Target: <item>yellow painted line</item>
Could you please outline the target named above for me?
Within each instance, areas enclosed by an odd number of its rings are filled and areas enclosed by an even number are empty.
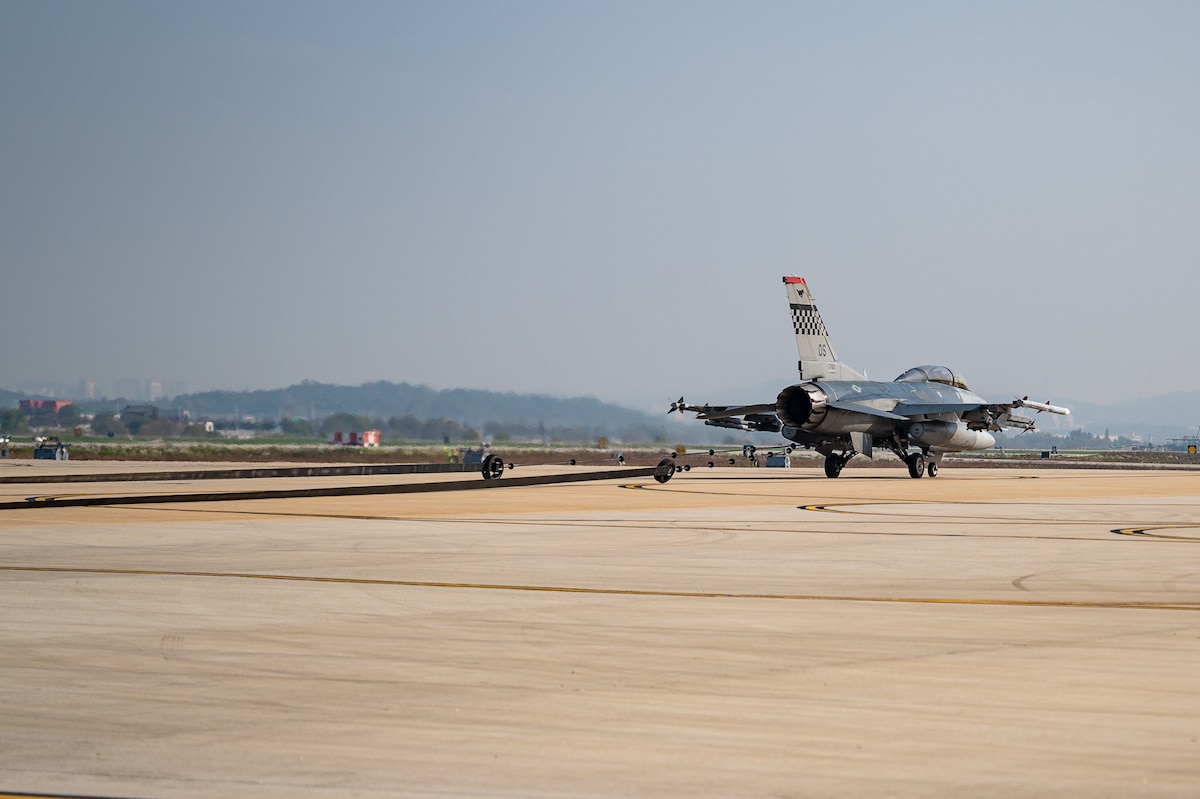
[[[1147,538],[1151,538],[1190,543],[1200,543],[1200,524],[1185,524],[1181,525],[1169,525],[1113,529],[1112,532],[1118,535]],[[1165,530],[1180,530],[1183,529],[1198,529],[1197,536],[1167,535],[1150,531]]]
[[[866,503],[855,503],[836,506],[813,504],[800,506],[800,509],[814,512],[837,513],[852,513],[853,511],[840,509],[846,507],[855,507]]]
[[[599,588],[429,581],[420,581],[218,572],[15,566],[0,566],[0,571],[23,572],[244,579],[359,585],[563,593],[599,595],[684,598],[735,599],[767,599],[801,601],[853,602],[1031,607],[1180,610],[1200,611],[1200,602],[1122,602],[903,597],[836,595],[753,593]]]

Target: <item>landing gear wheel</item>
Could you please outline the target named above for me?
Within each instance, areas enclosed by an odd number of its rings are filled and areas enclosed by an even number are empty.
[[[926,460],[923,454],[919,453],[914,453],[906,458],[906,462],[908,466],[910,477],[918,479],[924,476],[926,469]]]
[[[848,460],[836,454],[831,454],[826,456],[824,466],[826,478],[837,478]]]
[[[675,463],[669,458],[664,458],[658,464],[655,469],[654,478],[658,483],[663,484],[669,481],[676,471]]]
[[[484,458],[482,465],[482,475],[485,480],[499,479],[503,474],[505,465],[502,459],[498,456],[494,454],[490,454]]]
[[[933,478],[938,475],[939,467],[936,462],[931,461],[927,463],[926,469],[926,473],[929,478]]]

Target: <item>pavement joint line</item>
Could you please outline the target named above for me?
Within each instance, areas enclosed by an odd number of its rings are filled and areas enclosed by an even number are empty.
[[[1117,602],[1057,600],[1021,600],[939,597],[903,597],[703,591],[684,591],[476,583],[444,581],[390,580],[374,578],[348,578],[227,572],[81,568],[40,566],[14,566],[0,565],[0,571],[35,573],[91,574],[95,575],[215,578],[356,585],[483,590],[696,599],[763,599],[797,601],[846,602],[1055,608],[1157,610],[1200,611],[1200,602]]]
[[[228,501],[398,494],[502,488],[653,476],[657,467],[644,467],[613,470],[520,477],[501,479],[392,484],[384,485],[339,486],[318,488],[182,493],[154,495],[96,495],[85,497],[71,497],[41,496],[15,502],[0,502],[0,510],[26,510],[34,508],[153,504],[169,504],[191,502],[221,502]]]
[[[167,512],[192,513],[217,513],[222,514],[314,519],[403,522],[426,524],[463,523],[491,526],[517,525],[539,527],[596,527],[626,530],[634,529],[661,530],[661,525],[650,523],[581,521],[573,519],[534,520],[528,519],[452,519],[433,517],[411,517],[392,515],[381,515],[291,512],[285,511],[206,510],[166,508],[150,508]],[[1043,541],[1056,540],[1089,542],[1106,541],[1111,539],[1080,536],[950,533],[946,532],[898,532],[887,530],[772,529],[748,527],[722,527],[710,525],[692,525],[686,530],[698,532],[771,533],[794,535],[943,537],[966,538],[1037,540]],[[1004,522],[1026,524],[1042,520],[1018,520]],[[1096,525],[1095,521],[1078,523]],[[948,521],[934,524],[952,524]]]
[[[887,530],[767,529],[741,526],[725,527],[706,525],[687,528],[700,532],[771,533],[806,535],[857,536],[887,536],[949,538],[1011,539],[1017,540],[1103,542],[1117,539],[1081,536],[1013,534],[987,534],[936,532],[898,532]],[[434,524],[462,521],[436,517],[412,517],[397,515],[323,513],[265,510],[219,510],[180,508],[147,508],[168,513],[200,513],[316,519],[403,522]],[[1189,529],[1200,526],[1196,523],[1109,529],[1109,533],[1127,537],[1183,543],[1200,543],[1200,538],[1157,534],[1148,531],[1162,529]],[[552,519],[546,520],[477,518],[464,520],[468,523],[493,526],[504,525],[557,526],[567,527],[597,524],[593,521],[584,522],[574,519]],[[1041,524],[1046,520],[1021,518],[997,519],[984,518],[971,521],[975,526],[1007,526],[1017,524]],[[607,522],[599,526],[618,529],[660,529],[659,525],[628,522]],[[961,521],[953,519],[925,518],[923,523],[929,525],[959,525]],[[1104,522],[1088,520],[1064,520],[1056,523],[1094,527]],[[847,513],[827,506],[808,505],[797,508],[832,513]],[[902,517],[906,520],[922,517]]]
[[[84,795],[55,793],[51,794],[40,793],[10,792],[0,791],[0,799],[118,799],[118,797],[106,795],[102,796],[92,794]]]

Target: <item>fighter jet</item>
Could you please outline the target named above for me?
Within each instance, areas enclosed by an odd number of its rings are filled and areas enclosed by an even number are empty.
[[[1027,396],[993,404],[971,392],[963,376],[943,366],[929,365],[913,367],[889,382],[870,380],[839,360],[805,278],[784,276],[798,350],[800,382],[783,389],[773,402],[738,406],[688,405],[681,396],[668,412],[692,412],[709,426],[759,432],[779,432],[790,441],[825,455],[825,476],[835,479],[857,453],[871,458],[876,447],[890,451],[906,463],[911,478],[936,477],[945,453],[988,449],[996,444],[992,432],[1008,429],[1033,430],[1034,420],[1012,414],[1018,407],[1058,414],[1070,414],[1067,408],[1029,400]]]

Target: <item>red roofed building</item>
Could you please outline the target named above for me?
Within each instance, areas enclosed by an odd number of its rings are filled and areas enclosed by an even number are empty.
[[[56,414],[64,408],[73,404],[71,401],[63,400],[34,400],[26,399],[19,401],[19,409],[26,414],[45,414],[54,413]]]

